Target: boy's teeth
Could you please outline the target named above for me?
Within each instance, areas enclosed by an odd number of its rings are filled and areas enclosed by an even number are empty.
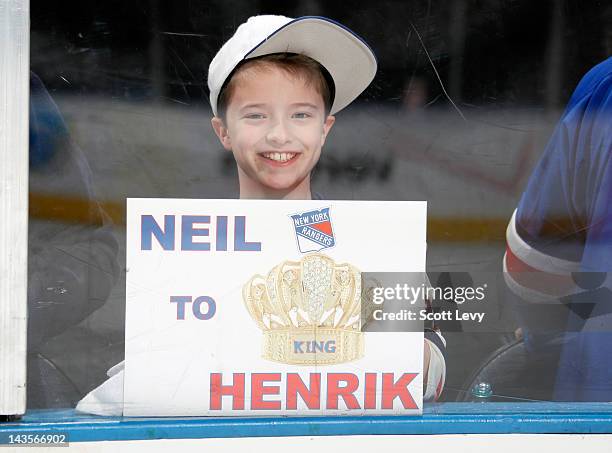
[[[295,156],[295,153],[280,153],[276,152],[274,153],[264,153],[263,156],[274,161],[285,162],[289,160]]]

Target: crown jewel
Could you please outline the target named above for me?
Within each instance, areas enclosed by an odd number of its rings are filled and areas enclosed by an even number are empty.
[[[361,312],[361,274],[357,268],[349,264],[336,264],[332,258],[316,253],[305,256],[299,261],[286,261],[272,268],[265,277],[256,274],[243,286],[243,300],[249,313],[264,334],[263,357],[269,360],[293,364],[333,364],[355,360],[363,356],[363,336],[360,330]]]

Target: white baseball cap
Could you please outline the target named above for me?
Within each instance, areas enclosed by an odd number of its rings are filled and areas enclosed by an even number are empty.
[[[217,116],[217,103],[219,94],[226,80],[239,63],[245,60],[276,53],[292,53],[305,55],[320,63],[329,73],[333,79],[335,92],[330,114],[334,114],[345,107],[364,91],[374,78],[377,68],[376,58],[372,50],[365,41],[348,28],[328,18],[315,16],[306,16],[293,19],[285,16],[269,15],[252,16],[244,23],[240,25],[234,34],[221,48],[210,63],[208,75],[208,86],[210,90],[210,101],[213,112]]]

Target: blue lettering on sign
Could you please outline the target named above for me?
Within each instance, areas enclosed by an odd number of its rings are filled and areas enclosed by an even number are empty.
[[[315,353],[319,352],[322,353],[336,353],[336,344],[335,340],[307,341],[299,341],[293,340],[293,350],[294,354]]]
[[[188,251],[210,251],[210,243],[206,242],[193,242],[193,236],[209,236],[209,228],[194,228],[194,223],[206,224],[210,223],[210,216],[189,216],[182,216],[182,228],[181,249]]]
[[[235,220],[234,251],[261,251],[261,242],[247,242],[245,237],[246,237],[246,216],[237,216]]]
[[[170,302],[172,303],[176,303],[177,305],[177,320],[184,320],[185,318],[185,306],[186,304],[191,302],[192,299],[191,296],[171,296],[170,298]]]
[[[194,317],[199,320],[209,320],[216,314],[216,302],[212,297],[206,296],[200,296],[193,300],[192,311]],[[186,314],[186,305],[192,302],[192,296],[170,296],[170,303],[177,303],[177,320],[185,320]],[[206,311],[203,310],[203,305],[206,305]]]
[[[164,215],[164,227],[163,231],[151,215],[143,215],[141,218],[141,250],[152,250],[152,237],[155,236],[155,237],[164,250],[174,250],[175,224],[175,218],[171,215]]]
[[[207,320],[211,318],[215,315],[216,311],[216,304],[213,298],[206,296],[200,296],[194,300],[192,308],[195,317],[200,320]],[[207,308],[206,312],[202,312],[201,308],[202,304],[206,304]]]
[[[214,234],[209,226],[213,223],[210,215],[185,215],[181,217],[180,238],[180,250],[185,251],[211,251],[213,243],[215,251],[228,251],[228,228],[229,220],[228,216],[217,216],[214,225]],[[164,215],[163,229],[152,215],[141,215],[141,250],[153,250],[153,237],[165,252],[175,250],[176,221],[174,215]],[[261,251],[262,246],[260,241],[248,241],[246,235],[246,216],[234,216],[234,227],[233,251]],[[211,238],[207,241],[193,239],[198,237]],[[200,224],[205,224],[205,227]]]
[[[217,216],[217,224],[216,233],[217,231],[216,240],[216,251],[227,251],[227,223],[228,219],[227,216]]]

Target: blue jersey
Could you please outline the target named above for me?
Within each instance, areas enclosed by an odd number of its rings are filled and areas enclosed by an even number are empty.
[[[507,283],[511,290],[528,304],[552,307],[556,303],[570,308],[558,325],[558,332],[562,339],[554,395],[556,400],[579,401],[612,401],[612,278],[603,275],[612,269],[612,57],[588,71],[577,86],[524,192],[507,232],[508,247],[504,262]],[[597,284],[581,284],[580,275],[596,276]],[[530,337],[528,310],[523,310],[522,325],[527,327],[527,341]]]

